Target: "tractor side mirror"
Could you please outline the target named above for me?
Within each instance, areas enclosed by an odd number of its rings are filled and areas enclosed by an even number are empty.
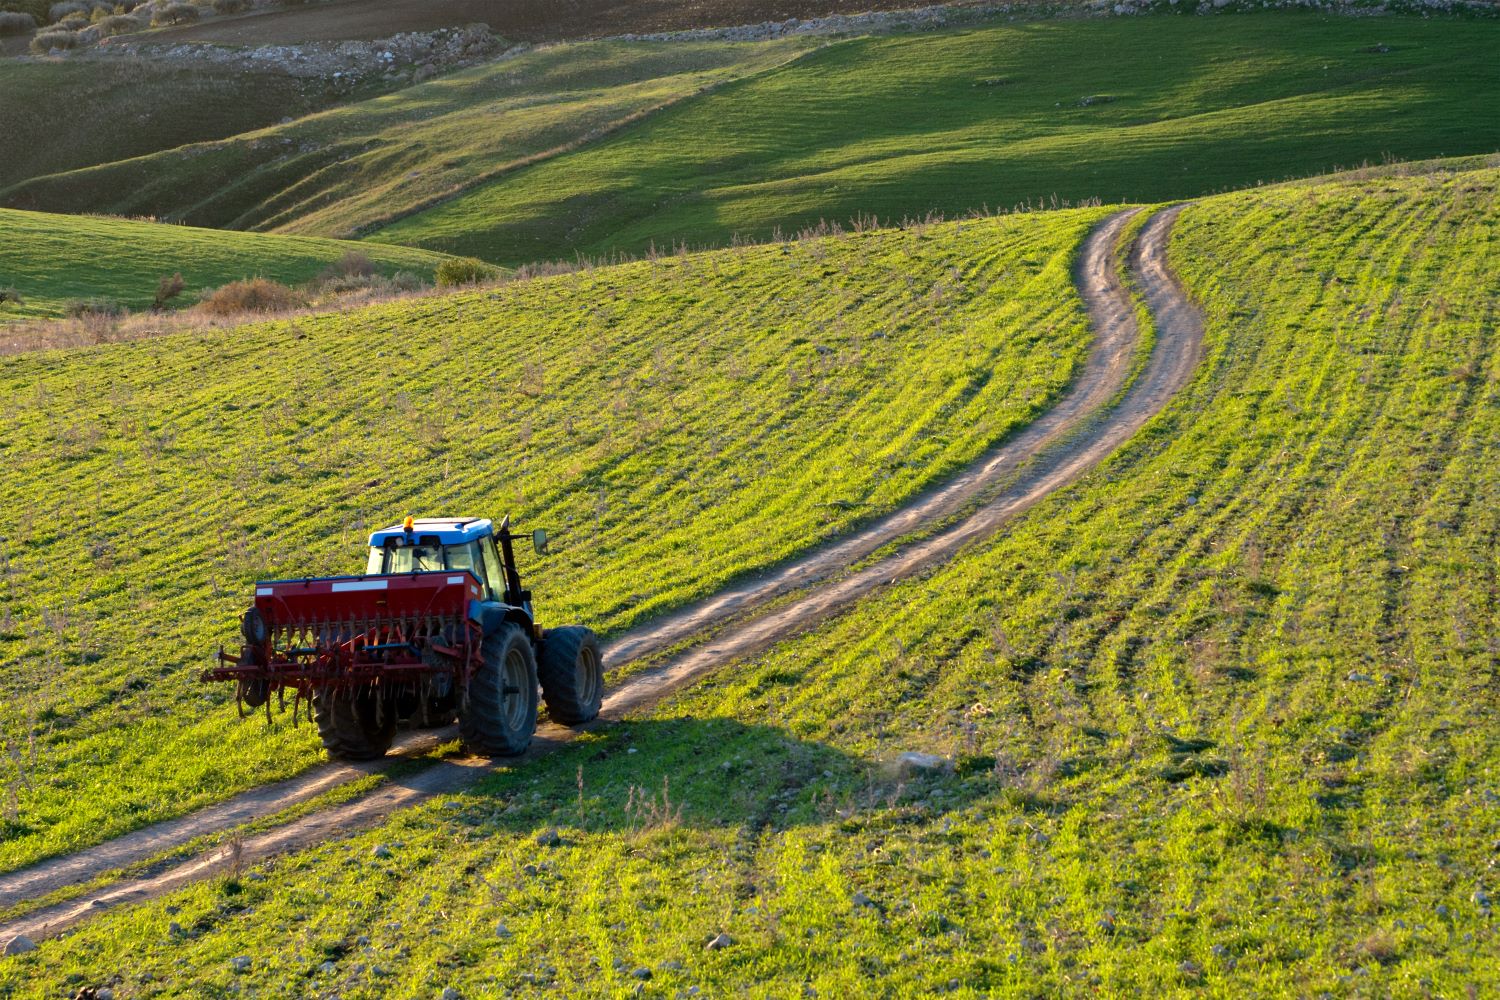
[[[540,555],[548,552],[549,539],[545,529],[537,528],[532,533],[532,544],[535,552]]]

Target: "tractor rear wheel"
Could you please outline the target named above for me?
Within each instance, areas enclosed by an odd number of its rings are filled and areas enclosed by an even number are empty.
[[[482,663],[469,682],[466,702],[459,709],[460,738],[469,752],[484,756],[513,756],[524,752],[529,746],[536,726],[538,697],[537,667],[529,638],[520,626],[508,622],[485,638],[481,649]]]
[[[316,693],[313,698],[313,715],[324,745],[331,757],[353,761],[371,760],[384,756],[392,744],[396,726],[394,706],[387,701],[383,703],[373,691],[364,690],[348,694]]]
[[[591,721],[598,716],[602,703],[604,685],[601,653],[597,638],[590,629],[578,625],[547,630],[541,644],[539,678],[549,714],[554,721],[568,725],[576,725]]]

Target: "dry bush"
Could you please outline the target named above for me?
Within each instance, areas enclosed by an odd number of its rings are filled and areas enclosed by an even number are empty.
[[[75,318],[90,316],[103,316],[112,317],[122,315],[126,310],[117,300],[104,297],[92,297],[72,300],[66,303],[63,308],[64,317]]]
[[[151,24],[156,27],[186,24],[196,22],[200,16],[199,8],[189,3],[171,3],[161,7],[157,8],[153,16]]]
[[[0,11],[0,36],[18,35],[29,33],[37,28],[37,20],[32,14],[12,11]]]
[[[52,22],[56,22],[73,13],[87,13],[93,5],[82,0],[63,0],[63,2],[53,3],[48,9],[48,19]]]
[[[232,282],[210,292],[199,302],[198,309],[210,315],[223,316],[249,312],[264,313],[289,311],[306,305],[306,299],[299,291],[263,277],[240,281]]]
[[[169,276],[163,276],[159,281],[152,307],[152,311],[161,311],[165,306],[166,302],[181,294],[185,286],[184,280],[179,272]]]
[[[368,257],[360,251],[349,250],[337,261],[325,268],[318,276],[318,281],[325,282],[343,278],[371,278],[375,273],[375,267]]]
[[[114,36],[143,30],[147,25],[143,20],[124,14],[106,16],[95,23],[95,27],[103,37]]]
[[[78,44],[77,33],[63,29],[48,29],[34,36],[29,46],[32,53],[42,55],[54,50],[65,50],[75,48]]]

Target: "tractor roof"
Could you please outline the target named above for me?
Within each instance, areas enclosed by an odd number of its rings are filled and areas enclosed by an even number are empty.
[[[452,518],[421,518],[413,520],[411,534],[412,541],[435,536],[441,545],[459,544],[492,535],[492,523],[490,519],[478,518],[456,517]],[[397,544],[405,544],[408,538],[404,524],[398,524],[371,533],[369,544],[373,547],[383,547],[389,539],[398,539]]]

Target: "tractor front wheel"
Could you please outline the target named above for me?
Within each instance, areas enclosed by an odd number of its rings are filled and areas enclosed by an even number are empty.
[[[384,756],[392,744],[396,726],[394,707],[387,699],[384,703],[373,691],[363,690],[350,693],[320,693],[313,696],[313,715],[324,745],[331,757],[352,761],[372,760]]]
[[[529,747],[537,722],[537,667],[529,638],[520,626],[508,623],[485,637],[482,647],[482,664],[470,679],[467,696],[459,711],[460,738],[469,752],[483,756],[513,756],[522,753]]]
[[[601,709],[604,685],[601,653],[597,638],[590,629],[578,625],[547,630],[541,644],[539,677],[549,714],[553,720],[566,725],[576,725],[588,722],[597,717]]]

